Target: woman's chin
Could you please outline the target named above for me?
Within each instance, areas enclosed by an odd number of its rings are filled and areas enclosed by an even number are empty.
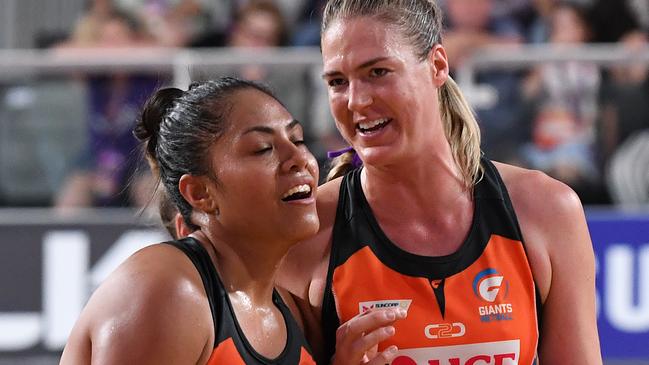
[[[290,233],[290,241],[297,242],[303,241],[308,239],[314,236],[318,233],[319,227],[319,220],[317,214],[313,213],[306,216],[299,222],[295,222],[294,229]]]
[[[381,166],[390,164],[393,160],[395,156],[394,153],[394,148],[391,146],[374,146],[372,147],[366,147],[362,149],[362,160],[364,165],[369,166]]]

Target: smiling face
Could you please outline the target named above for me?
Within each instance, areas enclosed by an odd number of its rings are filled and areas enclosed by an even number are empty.
[[[319,224],[315,203],[315,192],[318,179],[318,170],[316,161],[303,142],[303,128],[278,101],[263,92],[253,89],[243,89],[230,95],[231,106],[226,115],[228,126],[221,137],[209,150],[209,161],[217,181],[214,185],[215,197],[218,207],[218,219],[226,235],[247,239],[261,239],[268,243],[279,241],[293,243],[309,237],[317,232]]]
[[[413,48],[395,27],[370,17],[354,17],[335,21],[329,25],[322,38],[322,53],[324,65],[323,77],[327,85],[331,111],[342,135],[355,149],[366,165],[385,165],[402,158],[415,158],[428,151],[431,144],[446,142],[440,120],[437,90],[445,81],[447,74],[435,60],[441,57],[445,60],[445,53],[440,45],[435,46],[428,57],[423,61],[418,58]]]

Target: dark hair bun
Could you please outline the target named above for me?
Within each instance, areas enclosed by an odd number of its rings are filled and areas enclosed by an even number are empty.
[[[134,130],[134,134],[139,140],[144,141],[152,137],[157,136],[160,128],[160,125],[168,109],[172,107],[174,101],[182,95],[183,91],[176,88],[165,88],[157,91],[148,101],[144,107],[140,118]]]
[[[178,99],[183,94],[182,90],[175,88],[167,88],[159,90],[151,97],[143,108],[141,116],[134,129],[133,134],[138,140],[147,142],[147,152],[155,157],[155,148],[161,124],[169,108],[173,106],[174,101]]]

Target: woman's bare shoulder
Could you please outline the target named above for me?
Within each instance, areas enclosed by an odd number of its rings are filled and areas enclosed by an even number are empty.
[[[567,185],[539,171],[525,169],[509,165],[496,163],[510,196],[521,230],[535,278],[543,300],[548,296],[553,275],[558,267],[568,257],[588,255],[592,252],[592,245],[590,241],[583,208],[578,195]]]
[[[338,204],[341,184],[343,178],[341,177],[325,183],[318,187],[317,205],[318,213],[321,223],[321,227],[328,227],[333,225]]]
[[[71,336],[78,344],[91,343],[93,360],[128,363],[128,360],[145,358],[166,361],[170,359],[190,358],[194,355],[193,361],[198,361],[213,334],[210,308],[200,276],[189,259],[179,250],[170,245],[160,244],[147,247],[135,253],[116,269],[94,292],[75,327]],[[185,345],[186,354],[180,354],[172,349],[178,349],[179,344]],[[74,352],[76,345],[68,342],[67,352]],[[142,360],[137,363],[149,363]]]
[[[573,215],[582,211],[582,206],[578,196],[570,187],[540,171],[527,169],[500,163],[495,163],[502,177],[509,194],[518,214],[523,214],[538,218],[542,223],[548,221],[555,221],[564,214]],[[547,214],[550,209],[554,214]]]
[[[582,205],[578,196],[570,187],[540,172],[528,170],[502,164],[497,164],[511,197],[526,245],[531,267],[543,301],[543,339],[539,351],[540,358],[549,363],[568,363],[601,364],[596,323],[595,286],[595,263],[592,245]]]

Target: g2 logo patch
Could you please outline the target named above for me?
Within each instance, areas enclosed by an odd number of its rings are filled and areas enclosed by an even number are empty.
[[[454,323],[431,324],[426,326],[424,330],[426,337],[430,339],[435,339],[448,338],[459,337],[463,336],[466,332],[466,328],[464,324],[460,322],[452,322]]]

